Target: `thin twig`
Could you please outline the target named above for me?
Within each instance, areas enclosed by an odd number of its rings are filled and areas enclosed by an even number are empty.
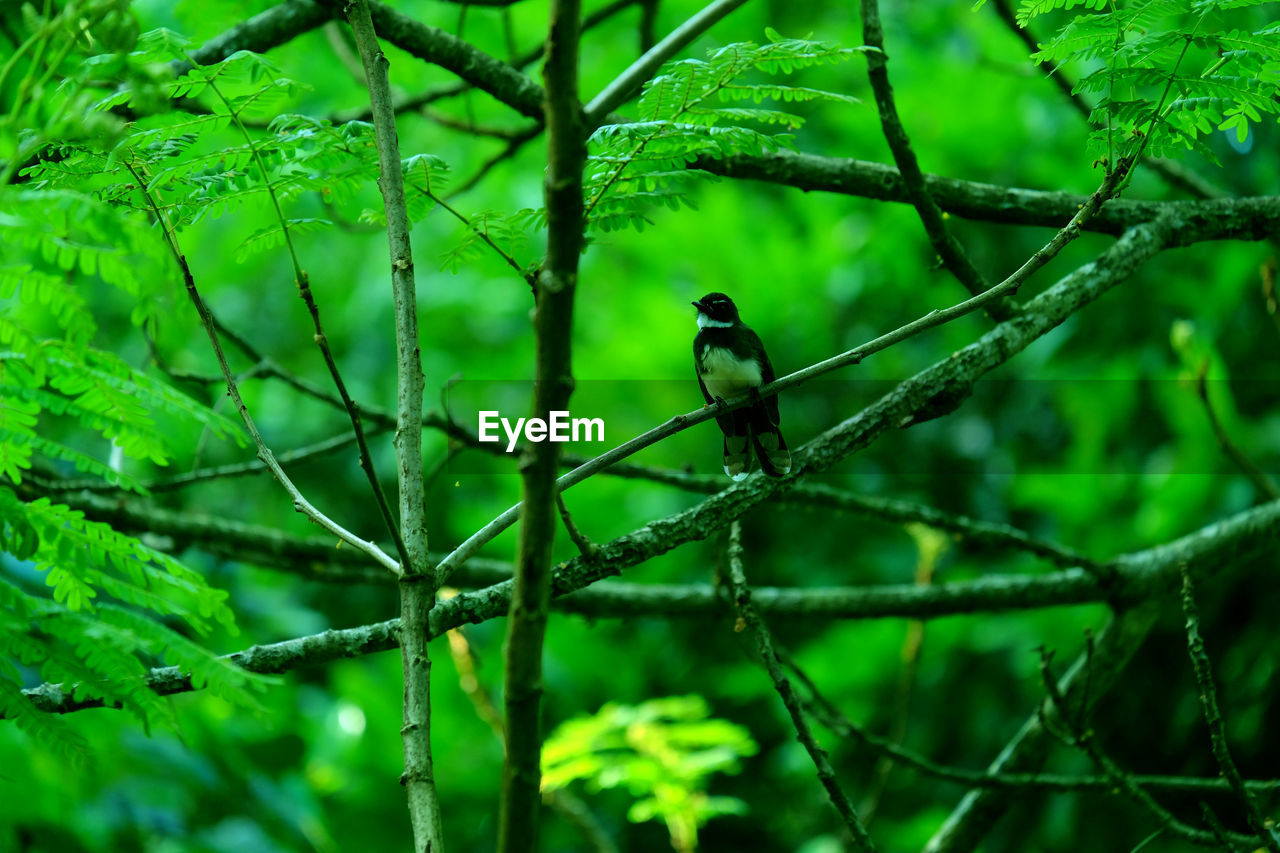
[[[314,329],[313,339],[319,350],[350,421],[357,444],[360,468],[364,471],[380,515],[395,545],[401,564],[408,565],[409,556],[376,472],[366,438],[359,408],[350,396],[323,329],[319,311],[310,286],[308,273],[304,270],[294,244],[292,232],[273,179],[259,148],[243,122],[238,109],[212,78],[207,81],[210,88],[222,103],[248,148],[252,159],[258,168],[281,230],[294,273],[295,284],[312,320]],[[332,23],[326,26],[331,32],[336,28]]]
[[[1079,656],[1064,676],[1058,689],[1065,698],[1065,706],[1069,709],[1085,704],[1083,693],[1086,666],[1090,667],[1089,679],[1091,686],[1086,706],[1080,711],[1087,715],[1096,705],[1098,697],[1110,690],[1155,623],[1160,608],[1154,602],[1147,602],[1131,609],[1116,611],[1108,625],[1100,635],[1091,664],[1086,664],[1084,656]],[[926,853],[968,853],[979,848],[987,834],[1018,796],[1017,790],[975,788],[966,795],[924,847]],[[1050,736],[1042,722],[1044,718],[1043,702],[1038,702],[1036,709],[988,768],[990,773],[1031,772],[1039,770],[1048,754]]]
[[[148,482],[144,485],[151,492],[173,491],[193,484],[218,479],[224,479],[255,474],[260,472],[266,467],[259,459],[242,463],[214,466]],[[276,458],[281,465],[297,465],[340,450],[356,442],[355,436],[347,431],[328,439],[280,453]],[[377,427],[372,434],[384,432],[383,428]]]
[[[1158,802],[1131,774],[1124,770],[1101,749],[1093,732],[1087,728],[1085,720],[1088,698],[1084,696],[1073,714],[1051,668],[1052,652],[1042,648],[1040,670],[1049,705],[1057,714],[1052,718],[1042,710],[1041,725],[1065,743],[1085,753],[1112,784],[1149,812],[1165,830],[1192,843],[1204,846],[1216,846],[1217,840],[1212,833],[1197,829],[1179,820]],[[1091,670],[1091,652],[1086,658],[1084,669],[1087,677]]]
[[[413,183],[412,187],[457,219],[478,237],[488,246],[529,285],[531,289],[536,289],[536,275],[531,271],[523,267],[507,252],[500,247],[489,235],[486,229],[478,227],[473,221],[461,213],[442,198],[435,194],[429,186],[423,188]]]
[[[1166,831],[1162,828],[1159,828],[1146,837],[1129,852],[1132,853],[1139,853],[1159,838]]]
[[[783,672],[767,628],[750,601],[751,593],[744,574],[740,522],[735,520],[730,527],[728,550],[730,588],[735,609],[738,615],[738,625],[734,630],[748,630],[754,638],[758,652],[778,694],[786,707],[799,740],[813,761],[820,781],[827,792],[829,799],[852,836],[857,849],[870,853],[877,849],[857,815],[851,802],[840,786],[826,752],[817,742],[806,720],[799,700],[789,680]]]
[[[583,557],[589,559],[595,555],[597,549],[590,539],[583,534],[574,521],[561,493],[557,492],[555,499],[561,520],[571,540]]]
[[[1116,784],[1110,777],[1103,775],[1068,775],[1045,773],[995,773],[954,767],[938,763],[889,738],[869,732],[849,719],[822,692],[791,656],[779,653],[782,662],[808,690],[811,699],[804,703],[804,710],[820,724],[838,736],[850,739],[884,757],[927,776],[946,781],[979,788],[1008,788],[1060,792],[1113,790]],[[1230,790],[1225,780],[1218,778],[1208,778],[1133,774],[1132,778],[1143,787],[1177,793],[1217,794]],[[1280,779],[1247,781],[1246,786],[1252,791],[1267,793],[1280,790]]]
[[[209,339],[231,398],[253,442],[259,457],[292,498],[295,508],[337,537],[370,556],[394,574],[400,572],[399,564],[372,542],[364,540],[339,525],[309,502],[283,470],[263,438],[249,412],[224,354],[211,312],[197,288],[193,274],[178,243],[176,234],[162,214],[144,179],[131,163],[125,162],[125,166],[146,198],[154,216],[163,233],[168,247],[182,275],[186,291],[194,306]]]
[[[1280,853],[1280,840],[1264,821],[1252,796],[1246,787],[1230,752],[1226,737],[1225,725],[1220,709],[1210,661],[1205,649],[1195,597],[1194,583],[1189,569],[1184,566],[1181,570],[1182,585],[1181,592],[1182,607],[1186,620],[1185,627],[1189,653],[1195,673],[1204,718],[1209,730],[1211,749],[1222,775],[1226,779],[1243,810],[1249,827],[1270,853]]]
[[[644,82],[650,79],[660,66],[721,19],[746,2],[746,0],[716,0],[687,20],[650,49],[612,81],[585,106],[585,124],[588,129],[594,129],[604,122],[607,115],[635,94]]]
[[[1280,490],[1267,474],[1252,461],[1235,443],[1226,431],[1217,414],[1215,407],[1210,399],[1207,376],[1210,364],[1206,359],[1201,365],[1197,374],[1196,389],[1215,437],[1222,451],[1246,476],[1257,492],[1269,500],[1280,499]]]
[[[941,211],[928,192],[908,135],[897,111],[888,72],[883,29],[880,21],[878,0],[861,0],[864,43],[873,49],[865,52],[870,80],[885,137],[911,202],[916,209],[929,240],[942,262],[967,291],[975,296],[987,290],[990,284],[969,258],[963,247],[946,226]],[[986,311],[997,320],[1005,320],[1017,314],[1018,306],[1006,297],[987,304]]]
[[[459,119],[444,113],[425,108],[418,110],[419,115],[434,123],[443,127],[463,132],[471,136],[492,138],[510,142],[525,136],[529,131],[530,127],[536,130],[540,130],[540,123],[526,127],[514,128],[492,125],[483,125],[471,119]]]
[[[1201,802],[1201,808],[1202,814],[1214,837],[1218,842],[1221,850],[1231,853],[1237,853],[1239,848],[1229,840],[1227,831],[1216,814],[1207,803]]]
[[[453,187],[445,197],[451,199],[474,188],[486,176],[501,163],[513,157],[530,141],[538,136],[543,130],[541,123],[529,128],[522,134],[508,141],[503,150],[489,158],[470,177]]]

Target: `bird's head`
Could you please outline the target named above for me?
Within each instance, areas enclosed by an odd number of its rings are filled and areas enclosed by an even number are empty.
[[[712,292],[691,304],[698,310],[698,324],[701,329],[708,326],[717,327],[729,327],[739,320],[739,312],[733,301],[725,294],[718,292]]]

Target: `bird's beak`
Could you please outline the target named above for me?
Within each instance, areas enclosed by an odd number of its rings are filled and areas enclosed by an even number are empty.
[[[698,301],[693,301],[695,302],[690,303],[701,312],[706,314],[706,308],[702,303]]]

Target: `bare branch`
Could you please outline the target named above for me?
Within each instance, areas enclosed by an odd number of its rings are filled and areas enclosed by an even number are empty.
[[[751,632],[763,664],[787,710],[798,739],[808,753],[831,802],[851,835],[857,849],[870,853],[876,848],[837,779],[826,752],[817,742],[805,718],[799,699],[781,667],[767,628],[751,603],[751,591],[747,583],[743,567],[740,521],[734,521],[730,527],[728,548],[729,568],[729,584],[739,624],[734,630],[740,630],[744,627]]]
[[[400,526],[407,559],[400,576],[401,620],[401,651],[404,685],[401,735],[405,761],[404,783],[417,853],[441,853],[443,846],[440,805],[434,782],[430,733],[430,664],[427,629],[438,586],[428,551],[422,473],[422,410],[424,379],[420,360],[416,288],[397,132],[388,76],[388,62],[379,44],[366,0],[353,0],[346,9],[365,72],[372,108],[380,170],[379,184],[387,221],[397,354],[397,416],[395,445],[398,468]]]
[[[468,83],[488,93],[526,117],[541,120],[544,92],[536,82],[506,63],[489,55],[450,33],[421,23],[390,7],[373,0],[369,4],[375,26],[381,37],[414,56],[450,71]],[[340,0],[321,0],[322,4],[340,8]]]
[[[1172,542],[1115,558],[1116,579],[1109,588],[1102,587],[1094,576],[1076,569],[1034,577],[999,577],[922,587],[916,585],[827,589],[758,588],[752,599],[763,613],[785,619],[901,617],[922,618],[990,610],[1035,608],[1104,600],[1135,605],[1173,592],[1183,565],[1202,579],[1280,546],[1280,502],[1273,502],[1223,519]],[[600,546],[589,573],[581,556],[573,559],[554,578],[552,593],[566,604],[603,599],[610,607],[569,607],[598,616],[628,616],[648,611],[676,617],[726,612],[729,604],[718,597],[712,586],[670,587],[649,585],[593,584],[668,549],[650,544],[649,528],[656,526],[660,536],[677,530],[680,544],[702,537],[685,529],[698,521],[698,513],[688,509]],[[341,657],[390,650],[398,644],[398,619],[376,625],[333,631],[238,652],[229,658],[252,672],[272,674]],[[430,614],[430,638],[455,628],[500,617],[509,611],[513,581],[505,580],[472,592],[462,593],[440,602]],[[75,703],[54,684],[26,691],[43,709],[61,712],[102,705]],[[160,668],[150,678],[167,694],[194,690],[175,668]],[[499,569],[486,561],[478,561],[488,573]]]
[[[1070,716],[1086,719],[1098,700],[1115,682],[1154,624],[1159,608],[1152,602],[1116,615],[1099,637],[1094,655],[1078,657],[1058,686],[1064,698],[1063,707]],[[970,791],[926,845],[924,853],[967,853],[976,849],[995,823],[1010,806],[1017,792],[1009,789],[982,788]],[[1043,710],[1038,707],[987,769],[990,774],[1018,773],[1036,771],[1042,764],[1052,741],[1043,720],[1054,722],[1060,717],[1058,708]],[[1092,684],[1086,697],[1083,687],[1086,679]]]
[[[574,521],[561,493],[557,493],[555,498],[558,511],[563,525],[572,542],[584,558],[589,558],[594,555],[596,548],[589,538],[583,534]]]
[[[972,262],[963,247],[947,228],[941,211],[930,196],[905,128],[898,114],[888,73],[888,57],[885,51],[883,30],[880,19],[878,0],[861,0],[864,43],[874,49],[865,52],[870,80],[885,137],[910,200],[916,210],[931,244],[944,265],[973,296],[989,289],[990,284]],[[1003,298],[987,305],[987,314],[998,320],[1008,319],[1017,313],[1017,306],[1009,299]]]
[[[852,722],[827,699],[803,670],[788,658],[783,661],[808,690],[813,699],[804,707],[820,724],[842,737],[846,737],[890,760],[930,777],[978,788],[1016,788],[1059,792],[1114,790],[1115,780],[1105,775],[1085,776],[1038,773],[992,773],[942,765],[890,739],[869,732]],[[1133,774],[1129,777],[1142,787],[1170,792],[1207,794],[1227,792],[1229,788],[1224,779]],[[1280,790],[1280,779],[1267,780],[1252,780],[1245,783],[1249,790],[1264,793]]]
[[[1206,360],[1197,373],[1196,390],[1216,440],[1223,452],[1245,475],[1258,493],[1268,500],[1280,499],[1280,490],[1267,474],[1260,468],[1239,448],[1226,431],[1219,418],[1209,393],[1208,374],[1209,364]]]
[[[1113,200],[1080,226],[1082,230],[1118,235],[1136,224],[1163,219],[1174,229],[1175,245],[1185,245],[1206,240],[1235,239],[1266,240],[1280,230],[1280,195],[1198,201],[1149,201]],[[898,169],[874,162],[784,151],[757,155],[737,155],[720,160],[700,158],[689,166],[727,177],[746,178],[781,184],[807,191],[826,191],[884,201],[910,202]],[[1087,196],[1067,192],[1020,189],[926,174],[923,179],[928,192],[943,211],[969,219],[1017,225],[1063,227],[1087,200]]]
[[[437,101],[464,94],[474,88],[469,82],[461,81],[437,86],[397,104],[397,112],[417,110]],[[644,0],[614,0],[585,17],[582,23],[583,32],[590,30],[627,8]],[[522,69],[541,59],[545,52],[545,45],[539,44],[510,61],[513,68]],[[367,120],[371,114],[366,107],[357,110],[340,113],[332,117],[335,124],[350,120]],[[541,121],[530,132],[534,135],[541,132]]]
[[[333,18],[333,12],[310,0],[288,0],[234,26],[223,33],[208,40],[198,49],[190,53],[190,59],[197,65],[215,64],[242,50],[264,53],[321,26]],[[189,70],[190,65],[174,64],[173,71],[179,75]]]
[[[1213,833],[1200,830],[1181,821],[1157,801],[1133,775],[1124,770],[1102,750],[1092,732],[1081,719],[1076,721],[1066,709],[1065,699],[1051,670],[1052,651],[1041,649],[1041,673],[1051,705],[1057,712],[1057,723],[1050,724],[1046,718],[1041,722],[1049,732],[1064,739],[1067,744],[1084,752],[1102,772],[1114,790],[1122,791],[1154,817],[1165,831],[1196,844],[1213,847],[1216,840]],[[1086,653],[1085,679],[1091,673]],[[1089,693],[1086,683],[1084,695]],[[1056,726],[1062,726],[1060,734]]]
[[[1280,853],[1280,839],[1264,820],[1252,796],[1245,786],[1239,770],[1231,756],[1212,672],[1212,666],[1205,649],[1195,597],[1195,585],[1190,571],[1184,566],[1181,570],[1181,602],[1186,621],[1185,626],[1189,653],[1195,674],[1204,717],[1209,730],[1211,750],[1221,774],[1226,780],[1243,810],[1250,829],[1271,853]]]

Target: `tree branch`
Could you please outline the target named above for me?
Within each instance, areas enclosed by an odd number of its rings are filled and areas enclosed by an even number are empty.
[[[1239,770],[1231,756],[1226,737],[1225,725],[1220,709],[1210,661],[1206,652],[1195,599],[1195,587],[1191,574],[1185,567],[1181,571],[1181,601],[1184,614],[1189,656],[1192,662],[1205,721],[1209,730],[1211,750],[1222,776],[1226,780],[1242,809],[1250,829],[1271,853],[1280,853],[1280,839],[1266,824],[1252,796],[1245,786]]]
[[[182,276],[186,292],[196,310],[202,325],[208,337],[231,398],[253,442],[259,458],[267,467],[292,499],[295,509],[329,532],[367,554],[393,573],[398,571],[397,563],[374,543],[363,539],[342,527],[309,502],[280,466],[258,429],[245,404],[222,348],[212,313],[198,290],[194,277],[176,236],[141,176],[130,164],[125,165],[144,193],[156,222],[162,230],[166,244]]]
[[[997,577],[925,587],[913,585],[826,589],[760,588],[753,591],[753,600],[763,613],[781,618],[929,618],[960,613],[1033,608],[1105,601],[1132,606],[1173,593],[1184,565],[1202,579],[1275,549],[1280,543],[1280,502],[1272,502],[1228,517],[1171,542],[1114,558],[1115,578],[1106,588],[1090,573],[1072,569],[1036,577]],[[552,595],[563,598],[566,605],[589,601],[590,606],[570,607],[595,616],[627,616],[657,612],[665,616],[703,616],[724,612],[727,605],[710,586],[670,587],[644,585],[598,584],[590,590],[584,588],[668,549],[652,546],[651,527],[661,537],[679,529],[678,544],[702,538],[686,529],[697,516],[697,507],[666,517],[599,547],[591,562],[599,571],[584,572],[584,558],[574,557],[553,578]],[[397,645],[399,619],[375,625],[331,631],[234,653],[229,659],[253,672],[278,673],[343,657],[392,649]],[[478,624],[507,614],[514,582],[507,580],[439,602],[430,615],[430,638],[466,624]],[[75,703],[55,685],[47,685],[26,691],[41,709],[62,712],[102,706],[100,702]],[[153,670],[149,681],[166,693],[188,692],[194,689],[173,667]]]
[[[734,630],[740,630],[744,627],[751,632],[762,662],[790,717],[798,739],[808,753],[831,803],[843,821],[852,838],[857,849],[872,853],[876,848],[849,799],[840,786],[826,751],[818,744],[805,718],[799,699],[781,667],[767,628],[751,603],[751,591],[747,583],[743,566],[740,522],[735,520],[730,527],[728,550],[729,568],[729,584],[739,624]]]
[[[1196,391],[1218,444],[1222,451],[1242,472],[1261,496],[1268,500],[1280,499],[1280,490],[1267,474],[1254,463],[1235,443],[1222,425],[1210,396],[1208,378],[1209,364],[1207,360],[1200,366],[1196,379]]]
[[[957,239],[947,229],[940,209],[930,196],[906,131],[897,111],[889,78],[878,0],[861,0],[861,13],[865,44],[875,49],[865,51],[869,77],[884,135],[898,169],[909,200],[916,210],[929,240],[944,265],[971,295],[980,294],[989,288],[990,284],[972,262]],[[1017,314],[1017,306],[1010,299],[1002,299],[987,305],[987,313],[997,320],[1005,320]]]
[[[863,440],[866,445],[888,427],[909,424],[912,415],[928,408],[935,417],[938,402],[956,407],[981,375],[1009,358],[1115,284],[1129,277],[1143,263],[1163,249],[1169,237],[1166,224],[1135,227],[1093,264],[1087,264],[1028,304],[1024,316],[1001,324],[981,340],[898,386],[906,395],[895,391],[853,419],[869,418],[870,428]],[[977,296],[943,310],[937,310],[851,350],[788,375],[757,389],[760,396],[770,396],[842,367],[859,363],[864,357],[971,312],[1017,288],[1027,275],[1042,266],[1076,234],[1079,225],[1105,200],[1108,183],[1113,186],[1113,175],[1063,230],[1004,282]],[[561,492],[650,445],[722,413],[751,404],[754,396],[745,394],[721,407],[706,407],[676,417],[562,475],[556,483]],[[820,470],[864,445],[849,445],[818,466],[807,465],[803,447],[788,479],[762,483],[757,476],[719,496],[742,501],[741,513],[809,470]],[[456,548],[438,567],[442,577],[517,520],[522,504],[516,504],[492,520]],[[831,438],[851,421],[824,434]],[[968,352],[976,358],[972,363],[960,357]],[[821,436],[805,448],[824,440]]]
[[[240,50],[264,53],[325,24],[334,17],[333,11],[323,7],[312,0],[288,0],[236,25],[226,31],[208,40],[198,49],[190,52],[189,57],[197,65],[208,65],[220,62]],[[190,65],[174,63],[172,67],[177,76],[189,71]]]
[[[604,123],[608,114],[633,96],[646,81],[650,79],[663,64],[721,19],[743,4],[747,0],[715,0],[647,51],[585,106],[585,122],[589,132]]]
[[[1063,711],[1080,720],[1086,720],[1099,699],[1116,681],[1154,624],[1159,608],[1154,602],[1116,614],[1099,637],[1093,654],[1080,656],[1060,681],[1059,689],[1064,698]],[[970,791],[926,845],[923,853],[964,853],[975,850],[997,821],[1010,806],[1017,792],[1009,789],[982,788]],[[1038,706],[988,769],[989,774],[1033,772],[1042,765],[1051,742],[1045,721],[1051,725],[1060,718],[1059,708]]]
[[[1209,240],[1230,239],[1264,240],[1280,231],[1280,196],[1260,196],[1251,198],[1153,202],[1114,199],[1080,226],[1082,230],[1118,235],[1136,224],[1163,219],[1173,228],[1176,246]],[[873,162],[784,151],[758,155],[737,155],[720,160],[700,158],[689,166],[727,177],[752,179],[789,186],[806,191],[825,191],[883,201],[910,202],[898,169]],[[1029,190],[924,174],[926,190],[943,211],[969,219],[1015,225],[1062,227],[1073,217],[1089,197],[1067,192]]]
[[[542,655],[551,590],[551,558],[557,519],[555,500],[560,442],[533,442],[523,452],[521,463],[523,512],[505,652],[505,758],[500,806],[498,848],[503,853],[538,850],[541,804],[540,786]],[[547,420],[551,411],[566,410],[573,387],[571,356],[574,298],[583,243],[583,169],[586,158],[586,136],[578,93],[580,0],[551,0],[545,69],[547,164],[544,192],[548,231],[545,263],[536,281],[534,319],[536,375],[533,398],[533,416]]]
[[[1051,671],[1052,651],[1041,648],[1041,673],[1051,705],[1057,712],[1057,723],[1042,721],[1048,731],[1068,745],[1082,751],[1104,775],[1114,790],[1121,791],[1155,818],[1165,831],[1196,844],[1213,847],[1216,840],[1212,833],[1197,829],[1179,820],[1144,788],[1133,775],[1124,770],[1102,750],[1092,732],[1082,719],[1076,720],[1067,712],[1065,700]],[[1084,654],[1087,668],[1092,653],[1091,649]],[[1087,696],[1088,686],[1087,681],[1085,691]]]
[[[443,30],[423,24],[392,8],[374,0],[368,2],[375,28],[381,38],[416,57],[450,71],[466,82],[486,92],[526,117],[541,120],[543,92],[536,82],[506,63],[487,54],[465,41]],[[341,9],[343,0],[317,0],[318,4],[335,12]]]
[[[416,853],[441,853],[443,846],[440,806],[435,787],[430,736],[430,666],[427,629],[438,586],[428,551],[422,472],[422,406],[424,379],[420,359],[416,288],[398,140],[388,75],[388,62],[379,44],[366,0],[353,0],[346,10],[363,65],[372,108],[380,170],[378,184],[383,198],[388,234],[397,355],[397,422],[394,442],[398,467],[400,525],[407,559],[399,577],[401,608],[401,652],[404,677],[402,738],[405,766],[404,777]]]
[[[853,723],[826,698],[808,676],[789,658],[785,663],[810,692],[812,699],[805,708],[819,723],[837,735],[853,740],[860,746],[873,750],[884,758],[933,778],[977,788],[1015,788],[1057,792],[1114,790],[1115,781],[1107,775],[1086,776],[1039,773],[992,773],[942,765],[890,739],[872,733]],[[1143,787],[1170,792],[1208,794],[1219,794],[1231,790],[1224,779],[1210,778],[1132,774],[1129,778]],[[1246,781],[1249,790],[1264,793],[1280,789],[1280,779]]]

